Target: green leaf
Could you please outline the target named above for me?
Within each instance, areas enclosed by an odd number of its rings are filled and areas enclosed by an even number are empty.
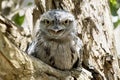
[[[22,25],[24,21],[25,15],[21,16],[20,17],[19,13],[15,14],[12,18],[12,19],[17,25],[21,26]]]
[[[120,18],[118,21],[114,23],[114,28],[118,27],[119,24],[120,26]]]
[[[117,9],[117,4],[116,0],[110,0],[110,9],[113,16],[117,16],[118,15],[117,13],[118,7]]]
[[[117,5],[117,1],[115,0],[110,0],[110,3],[112,3],[112,5]]]
[[[30,6],[34,3],[30,2],[26,5]]]

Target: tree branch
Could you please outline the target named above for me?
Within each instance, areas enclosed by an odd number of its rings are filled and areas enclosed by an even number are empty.
[[[54,80],[52,79],[61,80],[70,80],[68,79],[73,78],[73,75],[77,73],[76,72],[66,71],[61,71],[51,67],[43,62],[29,55],[28,55],[24,52],[19,49],[15,44],[18,44],[15,42],[11,42],[11,40],[13,41],[16,37],[14,39],[14,37],[13,33],[12,32],[14,29],[14,32],[20,31],[18,30],[21,29],[16,26],[9,20],[4,17],[0,17],[0,26],[1,24],[0,33],[0,62],[1,60],[0,65],[1,63],[0,69],[1,73],[0,71],[0,77],[4,80],[13,79],[11,80],[16,80],[16,78],[20,80],[28,80],[32,79],[39,80]],[[78,76],[79,76],[78,78],[74,76],[74,78],[78,79],[80,78],[89,80],[92,76],[91,77],[91,73],[84,69],[82,69],[81,75],[79,72]],[[23,35],[19,33],[21,33],[22,32],[18,32],[19,36],[19,37],[23,37]],[[10,37],[12,34],[13,36],[11,37]],[[10,31],[7,30],[10,29]],[[7,28],[5,29],[2,28]],[[6,35],[7,33],[8,35]],[[8,33],[9,31],[9,34]]]

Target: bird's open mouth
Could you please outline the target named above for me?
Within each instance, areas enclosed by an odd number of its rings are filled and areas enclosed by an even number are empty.
[[[53,35],[58,35],[63,33],[64,31],[64,30],[52,31],[54,30],[49,30],[49,33]]]

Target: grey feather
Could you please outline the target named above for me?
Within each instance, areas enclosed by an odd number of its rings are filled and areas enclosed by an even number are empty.
[[[52,66],[53,67],[63,70],[68,70],[73,68],[73,67],[76,63],[79,64],[79,61],[77,60],[81,60],[80,58],[82,46],[82,42],[78,36],[76,35],[76,31],[77,27],[76,24],[77,24],[73,15],[70,13],[66,11],[60,10],[52,10],[43,14],[40,18],[40,24],[39,28],[36,33],[36,36],[28,50],[28,54],[32,55],[46,63]]]

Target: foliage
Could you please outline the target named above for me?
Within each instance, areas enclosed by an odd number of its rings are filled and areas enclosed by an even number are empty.
[[[22,25],[24,21],[25,15],[21,15],[23,16],[19,15],[19,13],[15,14],[12,18],[12,19],[17,25],[21,26]]]
[[[30,2],[26,5],[30,6],[34,3]]]
[[[110,4],[108,5],[110,5],[110,9],[113,17],[116,16],[118,17],[118,20],[114,22],[114,28],[116,28],[119,24],[120,26],[120,20],[119,16],[120,14],[117,13],[118,9],[120,8],[120,4],[119,1],[114,0],[110,0]]]

